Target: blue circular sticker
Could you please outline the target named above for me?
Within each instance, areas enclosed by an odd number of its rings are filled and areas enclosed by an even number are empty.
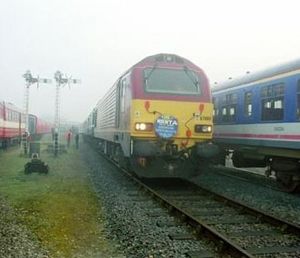
[[[158,136],[164,139],[167,139],[172,137],[177,133],[178,127],[178,122],[176,118],[172,116],[163,115],[159,117],[158,117],[155,123],[155,131]]]

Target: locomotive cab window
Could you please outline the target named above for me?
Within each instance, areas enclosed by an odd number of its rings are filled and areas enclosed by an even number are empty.
[[[268,85],[263,87],[261,90],[261,102],[262,106],[261,119],[262,121],[283,120],[284,116],[284,84],[282,83],[278,83],[276,84]]]
[[[144,72],[144,84],[146,92],[155,93],[166,93],[188,95],[201,95],[201,87],[199,78],[197,74],[193,71],[188,69],[189,68],[183,69],[178,69],[174,70],[168,69],[158,68],[154,67],[145,69]]]

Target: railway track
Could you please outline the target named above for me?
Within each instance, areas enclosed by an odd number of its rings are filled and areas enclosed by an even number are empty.
[[[277,181],[273,178],[269,178],[264,175],[257,174],[253,172],[251,172],[247,170],[242,169],[234,168],[219,166],[211,166],[211,171],[217,174],[222,176],[229,177],[243,181],[245,181],[252,184],[256,184],[273,190],[282,192],[282,191],[276,182]]]
[[[176,210],[183,215],[188,222],[200,229],[200,233],[214,234],[215,239],[222,243],[222,249],[233,251],[233,255],[237,254],[238,256],[253,257],[264,255],[264,257],[281,257],[283,253],[290,257],[300,257],[300,227],[291,223],[275,217],[241,203],[199,187],[187,182],[182,182],[180,179],[178,183],[174,182],[171,186],[170,183],[160,185],[156,182],[147,184],[163,198]]]
[[[271,191],[283,192],[287,192],[279,186],[274,177],[275,176],[268,177],[264,175],[253,172],[246,169],[242,169],[233,167],[215,166],[210,166],[211,170],[210,171],[218,175],[219,175],[247,182],[248,183],[261,186],[273,190]],[[295,192],[289,193],[294,195],[295,196],[299,196],[300,198],[300,189],[299,187],[294,191]]]
[[[174,215],[178,217],[185,223],[190,225],[195,235],[200,238],[208,237],[216,244],[216,248],[221,255],[228,255],[236,257],[300,257],[300,228],[299,226],[275,217],[253,208],[195,185],[186,181],[175,179],[144,180],[143,182],[136,178],[126,171],[122,170],[129,176],[141,187],[162,204]],[[213,253],[206,252],[205,250],[197,250],[187,253],[187,257],[215,257]],[[173,236],[175,239],[188,240],[193,237],[189,235],[183,235]]]
[[[169,214],[180,219],[182,223],[189,226],[191,234],[177,234],[168,236],[173,240],[188,241],[194,239],[209,239],[214,243],[215,248],[202,249],[198,250],[191,250],[186,253],[186,257],[215,257],[219,255],[221,257],[300,257],[300,227],[296,225],[253,208],[195,185],[190,182],[176,179],[139,180],[133,175],[113,162],[117,166],[137,185],[139,189],[150,194],[150,196],[166,208]],[[158,210],[149,210],[149,216],[166,217],[166,211]],[[128,194],[135,202],[146,201],[140,197],[141,193],[136,191]],[[156,226],[166,227],[171,226],[175,223],[168,220],[163,222],[158,221]]]

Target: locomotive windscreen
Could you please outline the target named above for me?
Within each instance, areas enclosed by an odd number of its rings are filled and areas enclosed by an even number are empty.
[[[197,74],[193,71],[186,68],[184,69],[174,69],[158,68],[154,67],[152,68],[148,68],[144,70],[144,81],[145,91],[151,93],[161,93],[174,94],[195,95],[201,95],[201,89],[200,80]]]

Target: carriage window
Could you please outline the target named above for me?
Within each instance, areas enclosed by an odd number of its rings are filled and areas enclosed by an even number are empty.
[[[19,113],[15,112],[13,113],[14,119],[13,120],[17,122],[19,121]]]
[[[222,115],[225,116],[227,115],[227,110],[224,106],[222,110]]]
[[[222,98],[223,103],[222,104],[222,121],[225,122],[232,122],[236,120],[236,116],[237,100],[237,94],[227,94],[226,96]]]
[[[297,95],[297,119],[300,120],[300,93],[298,94]]]
[[[11,113],[12,112],[8,111],[6,113],[6,119],[7,121],[11,121]]]
[[[244,115],[248,117],[250,117],[252,114],[252,92],[246,92],[244,95]]]
[[[25,115],[21,115],[21,122],[24,123],[26,122],[26,116]]]
[[[217,119],[219,115],[219,109],[217,108],[216,107],[213,111],[214,121],[217,120]]]
[[[298,120],[300,120],[300,80],[298,80],[297,89],[297,108],[296,115]]]
[[[262,109],[261,118],[263,121],[282,120],[283,120],[284,114],[284,84],[282,83],[278,83],[276,84],[268,85],[263,87],[261,90],[261,99]]]
[[[235,107],[230,107],[229,112],[230,116],[234,116],[235,114]]]
[[[218,98],[214,97],[213,98],[213,106],[214,104],[213,109],[213,120],[214,122],[218,121],[219,112],[218,105]]]

